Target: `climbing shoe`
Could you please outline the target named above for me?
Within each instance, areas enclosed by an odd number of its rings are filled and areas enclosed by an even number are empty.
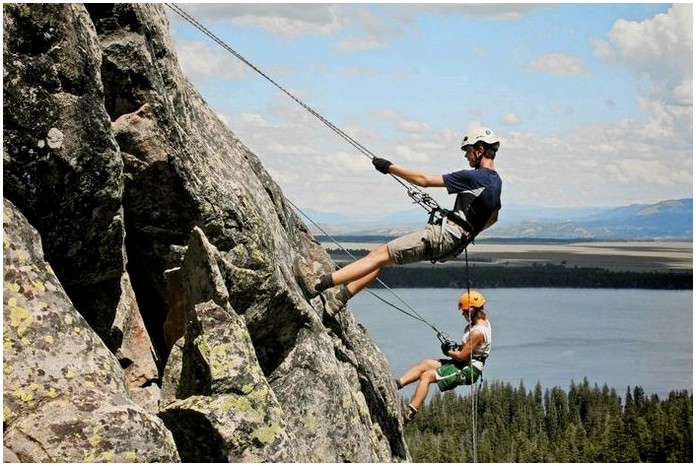
[[[412,422],[415,418],[417,411],[418,410],[414,407],[409,403],[409,404],[404,406],[403,409],[403,417],[404,423],[408,423]]]
[[[343,288],[344,286],[337,289],[332,288],[321,293],[320,297],[324,305],[326,312],[332,317],[346,309],[347,298]]]
[[[316,287],[319,283],[319,275],[316,271],[312,269],[308,262],[301,256],[297,256],[293,263],[293,267],[296,278],[306,297],[309,299],[316,297],[319,293],[316,289]]]

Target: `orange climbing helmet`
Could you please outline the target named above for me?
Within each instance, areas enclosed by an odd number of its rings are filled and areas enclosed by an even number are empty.
[[[481,293],[472,290],[462,294],[459,299],[459,310],[463,312],[471,307],[478,309],[483,308],[486,302],[485,297]]]

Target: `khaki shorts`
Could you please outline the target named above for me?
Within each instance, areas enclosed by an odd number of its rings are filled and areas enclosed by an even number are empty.
[[[396,264],[405,264],[429,260],[432,261],[444,262],[460,255],[464,249],[464,243],[458,238],[445,228],[445,221],[440,224],[428,224],[423,230],[405,235],[395,239],[386,244],[390,255]]]

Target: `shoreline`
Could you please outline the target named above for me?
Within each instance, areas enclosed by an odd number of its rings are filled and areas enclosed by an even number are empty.
[[[693,272],[693,243],[684,241],[575,241],[563,242],[538,240],[526,242],[518,241],[505,242],[501,241],[490,242],[482,241],[469,246],[467,250],[470,266],[474,265],[478,267],[496,266],[515,267],[546,265],[558,265],[570,268],[598,268],[610,271],[679,273]],[[354,254],[359,251],[365,253],[382,243],[362,241],[364,242],[347,242],[341,246]],[[353,260],[333,243],[321,243],[339,265]],[[451,267],[466,266],[464,254],[456,259],[443,263]],[[433,266],[429,261],[405,266],[409,268],[426,267]]]

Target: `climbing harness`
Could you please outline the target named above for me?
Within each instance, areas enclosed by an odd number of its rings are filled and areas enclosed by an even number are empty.
[[[164,4],[201,32],[245,64],[290,98],[365,156],[372,160],[376,155],[297,97],[291,93],[218,37],[179,6],[175,4],[167,3]],[[440,207],[434,198],[412,183],[403,180],[392,174],[388,174],[405,188],[408,196],[418,205],[427,210],[430,216],[429,224],[446,216],[448,211]]]

